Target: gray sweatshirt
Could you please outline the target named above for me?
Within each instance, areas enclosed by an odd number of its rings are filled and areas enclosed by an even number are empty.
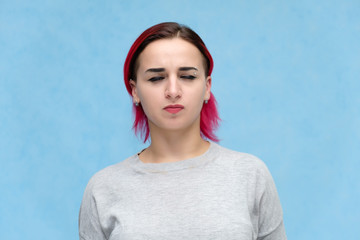
[[[95,174],[91,179],[86,188],[80,210],[79,221],[79,232],[81,240],[100,240],[104,239],[115,240],[182,240],[186,239],[209,240],[248,240],[253,239],[282,240],[287,239],[283,223],[282,210],[275,185],[267,168],[263,162],[254,156],[229,150],[211,142],[209,149],[201,156],[176,162],[166,163],[142,163],[137,154],[117,164],[108,167]]]

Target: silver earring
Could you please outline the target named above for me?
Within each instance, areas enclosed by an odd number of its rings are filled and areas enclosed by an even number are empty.
[[[204,103],[207,104],[208,104],[208,100],[205,100]]]
[[[137,102],[135,102],[135,106],[138,107],[139,105],[139,103]]]

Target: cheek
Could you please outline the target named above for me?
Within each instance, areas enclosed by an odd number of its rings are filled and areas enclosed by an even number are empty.
[[[138,87],[138,91],[137,93],[140,100],[140,101],[145,103],[149,102],[149,100],[153,94],[151,90],[151,89],[144,88],[140,87]]]
[[[142,90],[138,91],[138,96],[141,102],[141,104],[146,115],[151,114],[151,112],[153,112],[155,106],[159,104],[157,104],[156,96],[160,95],[155,93],[154,94],[148,90],[146,91],[140,91]]]
[[[192,88],[188,93],[186,97],[187,98],[188,106],[191,106],[191,111],[197,112],[201,111],[203,105],[205,94],[205,87],[201,86],[196,87],[198,88]]]
[[[206,90],[204,85],[200,85],[200,86],[193,87],[188,89],[188,97],[189,95],[191,99],[200,101],[204,99],[205,94],[205,90]]]

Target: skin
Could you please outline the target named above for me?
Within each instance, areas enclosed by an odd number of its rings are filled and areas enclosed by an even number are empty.
[[[204,101],[210,99],[211,81],[211,77],[205,75],[204,58],[200,51],[192,44],[180,38],[174,38],[170,39],[163,39],[155,41],[149,44],[139,56],[138,60],[139,66],[136,73],[137,79],[131,81],[133,101],[141,104],[148,119],[151,139],[151,145],[139,155],[140,160],[146,163],[152,163],[173,162],[195,157],[204,153],[209,148],[209,143],[201,138],[200,133],[200,114]],[[170,113],[165,110],[166,106],[177,104],[184,106],[182,110],[176,113]]]

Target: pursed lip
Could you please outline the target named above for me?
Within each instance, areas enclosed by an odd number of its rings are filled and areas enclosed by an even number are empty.
[[[168,105],[164,107],[164,110],[170,113],[176,113],[182,110],[183,108],[184,110],[184,106],[179,104],[175,104],[173,105]]]

